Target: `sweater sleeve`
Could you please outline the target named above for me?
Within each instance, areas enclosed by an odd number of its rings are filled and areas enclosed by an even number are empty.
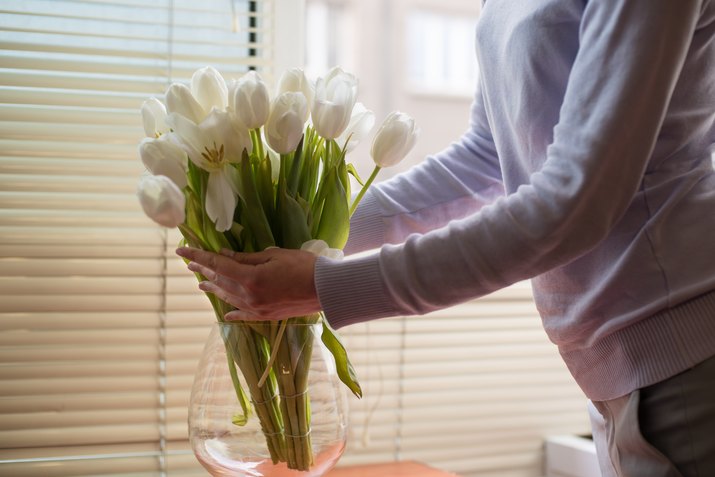
[[[351,233],[344,251],[349,254],[379,247],[385,243],[401,243],[410,233],[423,233],[440,227],[455,219],[463,218],[496,199],[504,193],[496,149],[491,134],[485,111],[481,91],[478,87],[471,108],[469,129],[458,140],[442,151],[409,170],[371,188],[361,202],[351,220]]]
[[[702,1],[674,2],[670,0],[592,0],[587,3],[580,25],[580,47],[572,66],[552,144],[548,148],[542,168],[512,194],[482,208],[478,212],[425,235],[412,235],[402,246],[386,245],[376,254],[340,263],[320,259],[316,267],[316,287],[327,317],[334,327],[391,315],[424,313],[481,296],[524,279],[530,278],[578,258],[602,241],[626,210],[638,190],[689,47],[702,6]]]

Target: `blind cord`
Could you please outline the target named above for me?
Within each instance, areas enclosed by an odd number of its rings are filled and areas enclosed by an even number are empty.
[[[375,394],[375,400],[373,404],[369,405],[366,398],[366,404],[367,410],[363,422],[363,431],[361,437],[361,443],[364,449],[370,445],[370,427],[375,411],[378,409],[384,394],[384,378],[382,366],[380,359],[374,359],[373,352],[372,339],[373,335],[370,322],[365,322],[366,331],[365,338],[365,347],[367,351],[367,382],[373,382],[371,372],[374,364],[377,369],[377,378],[378,388]]]
[[[158,345],[159,363],[159,377],[158,381],[159,403],[159,455],[160,473],[161,477],[166,477],[167,467],[166,459],[167,455],[167,402],[166,397],[167,379],[166,360],[167,322],[168,265],[168,259],[167,255],[168,245],[168,230],[162,227],[161,236],[162,241],[161,278],[161,294],[159,316],[159,341]]]
[[[400,349],[398,377],[398,399],[396,411],[396,421],[395,454],[395,461],[400,461],[402,456],[402,442],[403,432],[404,410],[404,399],[405,387],[404,383],[405,377],[405,366],[406,336],[407,328],[406,317],[400,317]]]
[[[159,469],[161,477],[167,477],[167,401],[166,397],[167,385],[167,358],[166,354],[167,348],[167,306],[168,284],[168,229],[160,227],[162,252],[161,257],[161,293],[159,315],[159,340],[158,344],[159,364],[158,390],[159,394],[159,416],[158,428],[159,434]],[[167,87],[171,84],[173,77],[173,38],[175,5],[174,0],[170,0],[169,5],[167,24]]]

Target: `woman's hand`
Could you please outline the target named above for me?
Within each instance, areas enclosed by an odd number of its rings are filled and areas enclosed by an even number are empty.
[[[188,247],[182,247],[175,250],[178,255],[189,260],[188,268],[206,277],[206,281],[200,283],[198,288],[214,295],[238,309],[225,315],[226,320],[278,320],[315,313],[321,310],[314,283],[314,268],[317,257],[312,253],[306,251],[275,248],[255,253],[243,253],[224,250],[219,254]]]

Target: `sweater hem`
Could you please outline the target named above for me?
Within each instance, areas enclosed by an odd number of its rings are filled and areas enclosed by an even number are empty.
[[[618,398],[643,387],[662,381],[682,372],[715,355],[715,291],[711,291],[676,306],[657,313],[632,325],[617,331],[599,341],[590,347],[561,353],[570,372],[588,398],[594,401],[603,401]]]

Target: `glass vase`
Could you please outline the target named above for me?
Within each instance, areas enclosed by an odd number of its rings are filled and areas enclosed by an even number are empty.
[[[189,436],[193,451],[199,461],[213,476],[252,477],[321,477],[336,464],[345,448],[347,421],[347,400],[345,388],[339,380],[333,358],[320,339],[322,323],[293,323],[289,320],[285,322],[227,322],[214,324],[202,355],[192,388],[189,410]]]

